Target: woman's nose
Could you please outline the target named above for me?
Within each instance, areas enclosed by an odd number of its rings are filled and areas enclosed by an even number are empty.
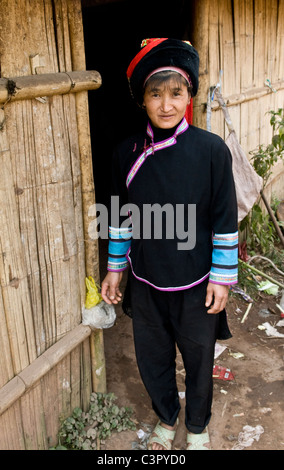
[[[165,97],[162,99],[161,106],[162,111],[167,112],[172,108],[172,106],[170,98],[166,97]]]

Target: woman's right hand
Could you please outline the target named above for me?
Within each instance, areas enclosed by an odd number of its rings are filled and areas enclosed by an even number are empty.
[[[122,297],[122,293],[120,291],[119,287],[121,280],[123,276],[123,272],[113,272],[109,271],[103,281],[101,287],[101,294],[104,301],[108,304],[116,304],[120,301]]]

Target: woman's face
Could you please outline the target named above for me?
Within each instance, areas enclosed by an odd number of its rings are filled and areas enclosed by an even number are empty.
[[[154,126],[158,128],[169,129],[177,125],[182,119],[184,117],[187,106],[190,102],[190,97],[187,86],[183,83],[179,83],[172,77],[165,82],[158,84],[146,85],[143,104],[146,110],[148,116]]]

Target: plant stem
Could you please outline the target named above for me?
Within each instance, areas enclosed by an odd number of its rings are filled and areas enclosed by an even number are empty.
[[[263,272],[239,259],[239,262],[258,274],[259,274],[269,280],[273,283],[284,289],[284,285],[279,282],[275,280],[270,276],[264,273]]]
[[[262,190],[261,189],[260,193],[266,207],[270,217],[274,226],[278,236],[284,248],[284,238],[280,228],[275,217],[271,208]]]

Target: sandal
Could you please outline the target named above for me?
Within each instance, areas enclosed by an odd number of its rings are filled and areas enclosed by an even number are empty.
[[[172,444],[175,437],[176,431],[176,429],[173,430],[169,430],[164,427],[161,425],[161,421],[159,420],[150,437],[148,442],[147,447],[148,450],[152,450],[152,446],[155,442],[156,443],[162,446],[166,450],[171,450],[172,448]],[[176,427],[177,429],[178,423],[178,417],[176,423]]]
[[[187,446],[186,450],[211,450],[210,440],[208,431],[207,427],[204,432],[200,434],[187,433]]]

